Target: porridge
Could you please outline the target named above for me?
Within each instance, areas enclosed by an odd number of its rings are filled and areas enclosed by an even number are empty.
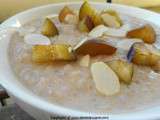
[[[27,23],[14,33],[11,39],[9,49],[9,55],[11,66],[21,82],[37,95],[48,101],[62,106],[85,111],[94,112],[105,112],[116,113],[132,111],[147,108],[156,105],[160,102],[160,74],[158,73],[160,69],[160,54],[156,47],[158,47],[159,38],[158,34],[160,30],[154,25],[143,20],[122,13],[118,13],[113,10],[107,10],[100,13],[93,13],[94,9],[86,1],[81,7],[79,13],[79,17],[77,17],[77,13],[72,10],[68,7],[64,7],[61,11],[58,17],[39,18]]]

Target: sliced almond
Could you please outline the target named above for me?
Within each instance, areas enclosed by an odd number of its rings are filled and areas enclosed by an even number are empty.
[[[94,38],[102,36],[104,32],[105,32],[109,29],[105,26],[103,25],[99,25],[93,29],[92,30],[91,32],[90,30],[89,36]]]
[[[108,29],[105,33],[104,31],[104,35],[116,37],[126,37],[127,33],[131,28],[130,25],[126,24],[121,27],[117,29],[116,28],[112,28],[108,27]]]
[[[120,23],[116,18],[116,17],[106,13],[101,15],[103,21],[105,25],[110,26],[108,27],[118,28],[122,25]]]
[[[26,44],[35,45],[50,45],[51,43],[50,39],[47,37],[41,34],[28,34],[24,36],[24,41]]]
[[[90,56],[88,55],[83,56],[81,59],[80,57],[79,64],[80,66],[84,67],[88,67],[90,64]]]
[[[97,63],[93,63],[91,67],[91,72],[93,79],[95,83],[96,89],[101,93],[107,96],[110,96],[116,94],[120,91],[120,85],[119,78],[117,76],[110,67],[103,62],[95,62]]]

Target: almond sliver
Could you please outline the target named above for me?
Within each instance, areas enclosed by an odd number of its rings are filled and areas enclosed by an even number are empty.
[[[103,62],[95,62],[97,63],[93,63],[91,66],[91,72],[93,79],[95,83],[96,89],[101,93],[107,96],[110,96],[115,94],[119,92],[120,90],[120,85],[119,78],[117,76],[109,66]]]
[[[108,31],[108,28],[103,25],[100,25],[96,27],[89,33],[89,36],[94,38],[102,36],[104,32]]]
[[[50,45],[51,43],[50,39],[45,36],[41,34],[27,34],[26,36],[25,34],[24,41],[26,44],[35,45]]]
[[[88,67],[90,64],[90,56],[88,55],[86,55],[82,57],[79,61],[79,65],[83,67]]]

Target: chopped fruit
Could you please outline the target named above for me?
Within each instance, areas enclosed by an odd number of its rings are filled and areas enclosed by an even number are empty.
[[[84,67],[88,67],[90,64],[90,56],[88,55],[83,56],[81,59],[80,57],[79,64],[80,66]]]
[[[121,81],[127,84],[130,84],[132,80],[133,72],[133,64],[131,63],[125,62],[127,61],[119,60],[115,60],[111,61],[107,63],[112,70],[116,73],[120,80]]]
[[[83,20],[78,23],[78,29],[82,32],[87,32],[91,31],[94,27],[94,25],[92,19],[88,16],[86,16]]]
[[[67,61],[74,60],[75,58],[75,57],[71,50],[70,51],[70,47],[69,45],[61,44],[58,44],[54,45],[37,45],[33,47],[32,52],[32,60],[35,62],[46,62],[55,61],[62,60]]]
[[[35,45],[50,45],[51,43],[50,39],[47,37],[41,34],[28,34],[24,36],[24,41],[26,44]]]
[[[83,20],[86,16],[92,17],[90,18],[93,19],[93,15],[94,17],[96,11],[95,10],[87,1],[85,1],[80,8],[79,13],[79,20]]]
[[[132,30],[127,33],[127,37],[130,38],[137,38],[141,39],[146,43],[151,44],[155,42],[156,40],[156,34],[152,26],[150,25],[147,25],[143,26],[143,27]]]
[[[78,17],[77,16],[72,14],[67,14],[69,15],[66,15],[64,22],[68,24],[77,24],[78,22]]]
[[[105,95],[108,96],[114,95],[118,93],[119,91],[120,93],[120,84],[119,80],[117,76],[110,67],[106,64],[102,62],[95,62],[97,63],[93,63],[91,66],[91,72],[93,79],[95,83],[96,88],[100,93]]]
[[[131,61],[136,64],[141,65],[153,66],[157,64],[160,59],[160,52],[155,48],[153,46],[142,43],[137,43],[133,44],[133,45],[129,51],[127,57],[129,61]]]
[[[33,47],[32,52],[32,60],[35,62],[47,62],[52,61],[52,51],[51,53],[52,49],[52,45],[37,45]]]
[[[95,13],[95,15],[93,17],[93,22],[95,26],[102,25],[103,23],[103,21],[100,15],[101,14]]]
[[[102,14],[105,14],[106,13],[110,15],[115,17],[116,19],[120,24],[121,26],[123,24],[121,19],[116,11],[111,9],[109,9],[107,10],[102,12]]]
[[[65,19],[67,15],[75,15],[73,11],[67,6],[66,6],[60,11],[59,16],[59,21],[61,22],[65,22]]]
[[[54,36],[59,34],[58,30],[54,23],[48,18],[46,18],[42,28],[42,34],[48,37],[54,37]]]
[[[111,27],[116,28],[118,28],[122,25],[121,24],[116,18],[116,17],[111,15],[107,13],[103,14],[102,13],[101,17],[105,25]]]
[[[115,53],[116,52],[116,48],[110,45],[105,41],[96,40],[92,39],[94,40],[90,40],[86,41],[78,47],[75,49],[75,53],[85,55],[89,54],[90,56],[105,55],[111,55]]]
[[[94,38],[102,36],[104,32],[105,32],[109,29],[105,26],[103,25],[98,25],[98,26],[91,30],[89,34],[89,36]]]
[[[82,5],[79,12],[79,20],[81,20],[85,18],[87,16],[91,17],[91,18],[93,22],[95,27],[96,26],[102,24],[103,24],[103,19],[102,21],[101,17],[99,13],[97,13],[96,9],[94,9],[86,0]]]
[[[152,65],[152,69],[157,72],[160,72],[160,61],[158,61],[153,67]]]

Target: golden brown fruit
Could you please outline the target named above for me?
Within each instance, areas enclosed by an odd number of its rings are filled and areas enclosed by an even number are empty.
[[[137,38],[141,39],[146,43],[151,44],[155,42],[156,40],[156,34],[152,26],[147,24],[148,25],[143,26],[143,27],[132,30],[127,33],[127,37],[130,38]]]
[[[132,60],[133,63],[140,65],[154,66],[155,65],[159,62],[157,61],[160,61],[160,52],[155,48],[153,46],[142,43],[136,43],[132,46],[132,50],[134,53],[131,60]]]
[[[79,13],[79,20],[82,20],[84,17],[89,16],[92,20],[94,24],[94,26],[96,26],[102,24],[103,24],[103,22],[100,15],[96,10],[97,9],[95,9],[86,1],[85,1],[80,8]]]
[[[59,21],[61,22],[65,22],[65,17],[69,14],[74,15],[74,12],[67,6],[66,6],[60,11],[59,16]]]
[[[95,9],[86,1],[85,1],[80,8],[79,13],[79,20],[81,20],[87,16],[90,16],[93,20],[93,16],[95,15]]]
[[[93,21],[95,27],[96,26],[103,24],[103,21],[99,13],[95,13],[93,17]]]
[[[90,32],[94,27],[93,21],[92,21],[91,17],[87,16],[83,18],[83,20],[78,23],[78,29],[82,32]]]
[[[58,30],[55,24],[48,18],[46,18],[44,23],[42,29],[41,33],[46,36],[49,37],[54,37],[54,36],[59,34]]]
[[[160,72],[160,61],[158,61],[153,67],[152,65],[152,69],[157,72]]]
[[[82,44],[77,48],[76,47],[75,53],[85,55],[89,54],[90,56],[105,55],[111,55],[115,53],[116,52],[116,48],[108,44],[106,43],[108,42],[97,40],[89,40],[87,41]]]
[[[121,81],[127,84],[130,84],[132,80],[133,74],[133,64],[131,63],[126,62],[128,61],[118,60],[112,60],[114,61],[107,62],[107,63],[112,70],[116,73],[120,80]]]
[[[73,53],[70,48],[72,48],[68,45],[64,44],[58,44],[54,45],[39,45],[33,46],[32,53],[32,60],[35,62],[43,62],[58,61],[66,61],[75,60],[75,57]]]
[[[35,62],[47,62],[52,60],[52,55],[51,51],[52,49],[52,45],[35,45],[37,46],[33,46],[32,51],[32,60]]]

